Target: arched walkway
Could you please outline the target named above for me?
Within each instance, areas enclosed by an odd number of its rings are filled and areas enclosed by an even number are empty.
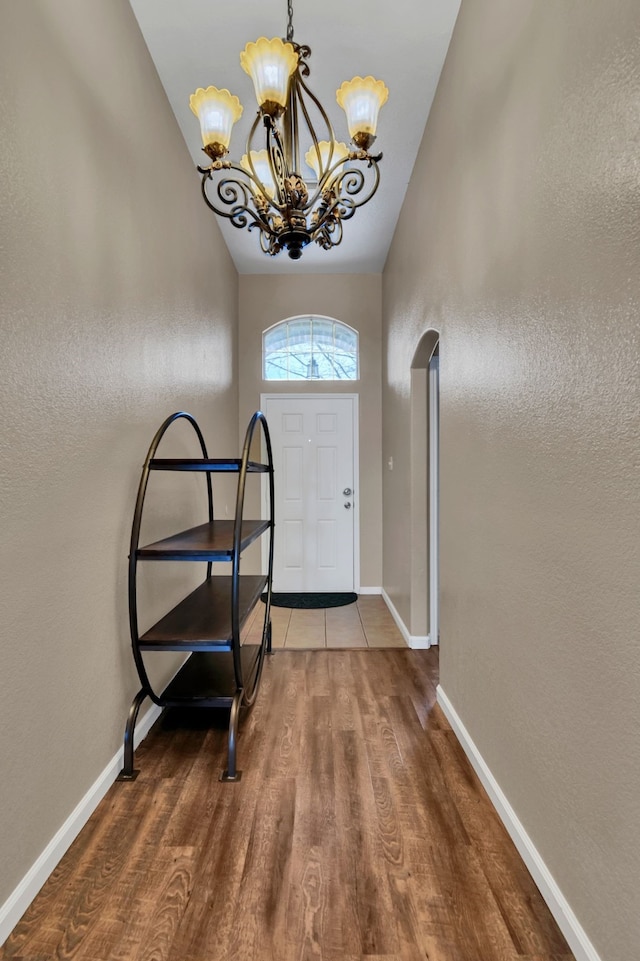
[[[438,367],[436,359],[439,355],[439,332],[431,329],[423,334],[416,348],[411,366],[411,542],[410,631],[414,639],[426,647],[438,642],[438,501],[437,490],[438,468]]]

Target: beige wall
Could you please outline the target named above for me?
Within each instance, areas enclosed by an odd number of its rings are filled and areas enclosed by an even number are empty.
[[[240,428],[243,433],[251,413],[259,407],[261,393],[330,392],[359,393],[360,421],[360,546],[361,586],[379,588],[381,584],[381,470],[380,461],[381,439],[381,275],[299,275],[288,276],[244,275],[240,277],[239,344]],[[334,383],[266,382],[262,380],[262,331],[274,324],[293,315],[317,314],[331,317],[348,324],[359,332],[360,358],[360,381]]]
[[[403,548],[412,523],[405,507],[409,458],[409,367],[422,332],[431,327],[441,331],[441,460],[442,686],[603,960],[630,961],[640,945],[638,866],[640,862],[640,600],[638,443],[640,439],[640,178],[638,162],[640,5],[635,1],[542,3],[531,0],[465,0],[383,278],[383,458],[393,455],[398,469],[384,475],[384,584],[394,599],[406,597],[410,575]]]
[[[215,454],[237,451],[236,327],[237,275],[199,191],[199,181],[126,0],[31,0],[0,4],[0,166],[1,350],[0,507],[2,535],[0,713],[0,906],[120,747],[126,713],[137,686],[128,637],[126,571],[130,525],[142,461],[154,432],[166,415],[185,407],[199,418]],[[187,478],[186,499],[161,497],[173,484],[159,481],[150,505],[148,534],[206,517]],[[142,578],[143,621],[182,588],[184,569],[169,564],[145,571]],[[181,430],[166,450],[194,450],[187,431]],[[175,662],[158,667],[166,674]],[[157,599],[156,577],[164,595]]]

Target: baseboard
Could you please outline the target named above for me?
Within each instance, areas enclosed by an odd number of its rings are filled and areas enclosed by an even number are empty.
[[[355,592],[361,595],[380,595],[382,592],[382,587],[361,587]]]
[[[422,649],[428,649],[432,646],[430,637],[429,635],[423,636],[419,636],[411,635],[410,637],[409,644],[410,648],[415,650]]]
[[[123,765],[123,749],[120,749],[113,757],[55,835],[7,900],[0,908],[0,946],[4,943],[41,888],[88,820],[115,780]],[[141,743],[160,714],[162,709],[153,704],[136,725],[134,741],[135,748]]]
[[[577,961],[601,961],[600,957],[578,920],[562,892],[478,749],[443,689],[438,684],[437,699],[503,823],[512,839],[541,894],[567,941]]]
[[[412,649],[429,649],[431,645],[430,635],[420,636],[411,635],[391,600],[383,587],[381,590],[382,596],[393,618],[408,646]]]

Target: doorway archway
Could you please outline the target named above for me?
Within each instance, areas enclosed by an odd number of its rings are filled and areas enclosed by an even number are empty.
[[[412,646],[428,647],[439,642],[439,523],[439,370],[440,336],[438,331],[431,329],[423,334],[416,348],[411,366],[411,538],[410,630],[415,642]]]

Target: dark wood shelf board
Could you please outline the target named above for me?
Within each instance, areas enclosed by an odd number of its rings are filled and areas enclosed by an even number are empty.
[[[185,704],[196,707],[230,707],[237,689],[234,671],[232,654],[197,652],[190,657],[160,696],[163,706],[179,706]],[[252,679],[260,649],[259,645],[246,645],[241,648],[243,678]]]
[[[215,520],[176,534],[138,549],[137,557],[142,560],[222,560],[230,560],[233,554],[234,520]],[[270,520],[242,520],[241,552],[260,536],[269,529]]]
[[[204,582],[140,637],[139,646],[142,651],[209,651],[222,652],[232,650],[231,600],[232,576],[214,576]],[[239,579],[239,623],[241,627],[266,586],[267,575],[241,575]]]
[[[148,465],[151,470],[185,471],[220,472],[228,472],[239,473],[243,461],[238,458],[227,459],[179,458],[153,458]],[[247,468],[247,473],[269,473],[269,465],[253,461],[248,461]]]

